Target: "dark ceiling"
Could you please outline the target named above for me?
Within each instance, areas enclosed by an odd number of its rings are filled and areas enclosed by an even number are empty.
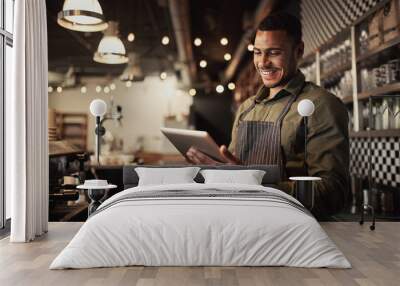
[[[119,29],[121,38],[128,53],[135,52],[139,57],[141,66],[146,74],[148,74],[160,69],[167,68],[168,61],[173,61],[176,56],[176,48],[173,39],[168,47],[161,45],[161,39],[163,35],[173,35],[171,28],[171,24],[167,5],[159,5],[160,1],[137,0],[133,1],[119,0],[100,0],[104,15],[107,21],[115,21],[119,22]],[[73,65],[80,74],[87,75],[120,75],[126,65],[112,65],[100,64],[93,61],[93,55],[103,35],[101,32],[89,33],[85,33],[67,30],[57,24],[57,13],[62,10],[64,0],[47,0],[48,41],[49,65],[49,69],[53,71],[66,72],[69,66]],[[127,35],[131,32],[135,33],[135,40],[132,42],[127,41]]]
[[[224,60],[224,54],[229,53],[233,56],[241,38],[246,27],[246,19],[249,19],[247,25],[252,24],[251,18],[258,4],[259,0],[242,1],[238,0],[234,1],[230,0],[199,1],[193,0],[190,3],[191,29],[192,39],[199,37],[203,40],[203,45],[199,47],[194,47],[194,55],[197,65],[201,59],[207,60],[208,65],[205,70],[199,69],[199,73],[206,72],[211,78],[211,80],[219,80],[219,74],[226,69],[228,62]],[[219,40],[223,37],[227,37],[229,42],[227,46],[222,46]]]
[[[197,80],[205,77],[217,82],[229,63],[224,60],[224,54],[228,52],[233,56],[245,30],[254,23],[253,16],[260,0],[189,0],[190,31],[194,58],[197,68]],[[128,52],[135,52],[139,57],[140,65],[146,75],[165,70],[174,70],[174,64],[177,59],[177,46],[167,0],[99,0],[107,21],[114,20],[119,22],[120,35]],[[48,22],[49,67],[50,71],[66,72],[69,66],[73,66],[79,75],[117,76],[121,74],[126,65],[110,65],[95,63],[92,58],[102,37],[102,32],[90,33],[84,33],[67,30],[56,23],[57,13],[62,10],[64,0],[47,0]],[[171,40],[169,46],[163,46],[160,39],[167,34]],[[194,46],[192,41],[195,37],[200,37],[204,43],[199,47]],[[203,59],[207,60],[208,64],[206,69],[199,68],[199,61]],[[228,46],[221,46],[220,41],[221,37],[227,37],[229,41]],[[127,35],[131,32],[135,33],[135,39],[132,43],[127,41]]]

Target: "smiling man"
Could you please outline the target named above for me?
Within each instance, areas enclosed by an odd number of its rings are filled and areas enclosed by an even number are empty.
[[[344,104],[336,97],[324,89],[312,83],[305,81],[305,77],[297,68],[299,60],[303,57],[304,44],[302,40],[301,23],[297,18],[284,12],[270,14],[260,24],[257,30],[254,43],[254,65],[262,79],[263,86],[255,96],[249,98],[239,107],[232,131],[232,141],[228,148],[221,146],[220,151],[225,159],[225,164],[271,164],[280,166],[284,179],[281,185],[282,190],[290,192],[291,183],[286,180],[290,176],[298,176],[302,175],[317,176],[323,179],[316,184],[316,202],[313,213],[320,217],[338,212],[344,205],[349,193],[349,159],[348,114]],[[304,161],[305,137],[304,122],[297,111],[297,104],[304,99],[310,99],[315,104],[315,112],[309,119],[307,125],[307,162]],[[189,161],[196,164],[220,164],[192,147],[186,155]]]

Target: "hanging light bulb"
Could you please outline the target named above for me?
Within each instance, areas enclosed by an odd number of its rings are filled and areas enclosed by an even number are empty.
[[[220,39],[220,44],[224,46],[226,46],[228,43],[228,39],[225,37],[224,37]]]
[[[248,51],[252,52],[254,49],[254,45],[252,44],[248,44],[247,48],[248,50]]]
[[[160,76],[161,80],[165,80],[167,77],[167,73],[163,71],[163,72],[160,73]]]
[[[126,51],[124,45],[118,36],[118,23],[110,20],[108,29],[104,33],[104,35],[99,44],[97,51],[94,56],[93,60],[100,63],[109,64],[122,64],[127,63],[129,59],[126,55]]]
[[[202,68],[206,68],[207,66],[207,61],[206,60],[202,60],[199,62],[199,66]]]
[[[193,88],[189,90],[189,95],[191,96],[195,96],[197,92],[196,93],[196,89]]]
[[[170,41],[170,40],[168,36],[164,36],[161,41],[163,45],[168,45]]]
[[[224,88],[223,85],[217,85],[216,88],[217,93],[223,93],[224,92]]]
[[[194,41],[194,45],[198,47],[199,46],[202,44],[202,40],[199,38],[195,38]]]
[[[57,18],[57,23],[61,26],[68,29],[76,31],[87,32],[92,32],[101,31],[106,29],[108,25],[105,20],[101,6],[97,0],[65,0],[62,11],[59,12]]]
[[[234,90],[236,86],[235,87],[235,83],[231,82],[228,84],[228,89],[230,90]]]
[[[231,54],[229,53],[225,53],[224,56],[225,61],[230,61],[231,59]]]
[[[129,33],[127,37],[127,39],[129,42],[133,42],[135,38],[135,37],[134,33]]]

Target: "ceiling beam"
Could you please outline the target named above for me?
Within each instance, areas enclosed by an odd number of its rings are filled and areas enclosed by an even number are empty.
[[[178,59],[182,66],[181,72],[184,85],[190,87],[194,80],[195,80],[197,71],[196,66],[194,59],[192,46],[191,39],[190,22],[188,0],[169,0],[169,7],[172,23],[174,33],[176,41],[178,53]]]
[[[273,7],[276,0],[261,0],[254,14],[254,21],[253,26],[245,31],[241,39],[232,59],[230,63],[224,72],[222,82],[225,84],[231,80],[235,74],[236,70],[238,67],[243,56],[247,50],[247,47],[251,40],[259,24],[265,16],[271,12]]]
[[[151,6],[151,2],[145,0],[144,3],[147,13],[149,17],[149,19],[154,30],[160,35],[160,29],[158,24],[155,18],[153,10]]]

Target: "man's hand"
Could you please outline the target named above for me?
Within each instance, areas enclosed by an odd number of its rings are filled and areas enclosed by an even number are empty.
[[[219,149],[221,155],[224,159],[224,162],[220,162],[210,157],[198,150],[193,147],[192,147],[188,150],[186,154],[186,158],[189,162],[194,164],[211,165],[216,165],[225,164],[236,165],[241,164],[240,160],[236,157],[230,152],[229,151],[225,145],[221,145]]]

